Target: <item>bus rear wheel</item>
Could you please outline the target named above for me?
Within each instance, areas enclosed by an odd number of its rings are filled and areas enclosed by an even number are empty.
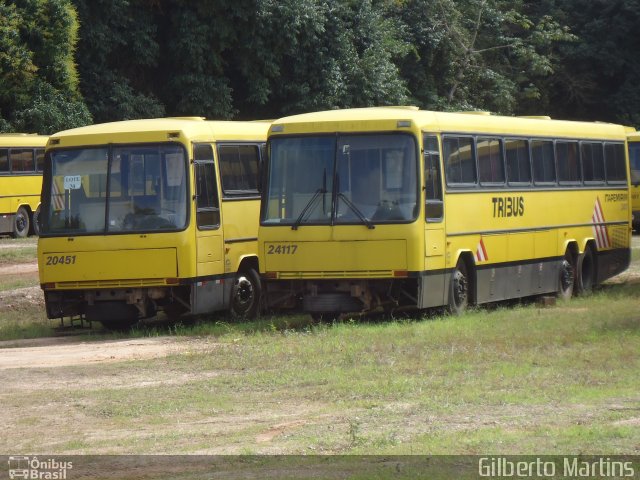
[[[581,295],[588,295],[592,293],[595,282],[596,274],[594,256],[592,248],[587,246],[579,264],[578,275],[577,293]]]
[[[567,250],[561,264],[559,272],[557,297],[563,300],[568,300],[572,297],[575,283],[575,262],[574,257],[571,252]]]
[[[458,315],[464,312],[467,308],[469,304],[469,283],[466,263],[460,258],[452,274],[450,284],[449,292],[448,311],[452,314]]]
[[[259,275],[253,268],[250,267],[241,269],[235,277],[234,284],[232,288],[230,311],[232,316],[237,319],[248,319],[255,318],[259,312],[261,296],[261,284]]]
[[[34,235],[39,236],[40,231],[39,226],[39,220],[40,212],[41,210],[39,205],[36,210],[33,214],[32,216],[31,227],[31,231],[30,233]]]
[[[30,226],[29,215],[25,207],[19,207],[14,219],[12,236],[15,238],[24,238],[28,235]]]

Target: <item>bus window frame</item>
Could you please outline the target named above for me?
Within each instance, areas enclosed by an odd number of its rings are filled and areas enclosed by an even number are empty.
[[[503,154],[505,169],[505,185],[509,187],[513,187],[518,189],[523,188],[532,187],[534,183],[533,178],[533,171],[531,151],[531,138],[518,136],[502,136],[502,145],[504,149],[504,154]],[[508,142],[515,142],[521,141],[525,143],[525,148],[523,149],[526,153],[529,173],[529,181],[511,181],[509,177],[508,152],[507,145]],[[518,164],[518,169],[520,170]]]
[[[556,163],[555,146],[554,139],[548,138],[531,137],[529,140],[530,160],[532,171],[532,185],[534,188],[538,186],[550,188],[559,186],[558,185],[557,165]],[[542,143],[547,142],[551,144],[552,161],[554,176],[554,181],[537,181],[535,178],[535,173],[533,149],[533,142],[538,142]]]
[[[193,142],[193,171],[194,179],[192,193],[195,204],[195,225],[198,231],[210,231],[219,230],[222,224],[221,211],[221,188],[219,184],[219,173],[216,167],[216,156],[218,152],[211,143],[205,142]],[[200,194],[198,185],[198,171],[201,166],[210,166],[213,173],[213,183],[214,203],[218,206],[210,207],[206,207],[202,208],[198,206],[198,201]],[[198,215],[199,211],[208,211],[206,210],[217,211],[217,223],[213,224],[206,224],[200,225]],[[196,158],[196,147],[200,146],[209,147],[211,154],[211,158]]]
[[[482,188],[504,188],[507,184],[507,177],[505,141],[505,137],[488,134],[475,136],[475,150],[476,166],[477,184]],[[498,143],[498,149],[502,171],[503,181],[499,182],[489,181],[491,182],[482,181],[481,177],[480,158],[478,151],[478,144],[482,141],[490,141],[495,139]]]
[[[579,140],[571,138],[563,139],[554,139],[554,153],[556,164],[556,173],[557,177],[556,179],[558,186],[573,187],[579,187],[584,185],[583,178],[581,154]],[[561,180],[560,177],[561,170],[559,166],[558,144],[565,144],[569,145],[572,144],[576,145],[576,164],[578,168],[578,180]]]
[[[580,160],[581,164],[582,181],[585,186],[600,186],[606,184],[606,172],[605,151],[604,142],[600,141],[584,140],[580,140],[579,143]],[[588,145],[593,145],[598,144],[600,145],[602,164],[602,172],[603,180],[587,180],[585,174],[585,158],[583,154],[583,146]],[[592,167],[593,165],[593,158],[592,160]]]
[[[110,194],[105,197],[105,228],[98,232],[61,232],[57,231],[53,233],[48,232],[42,227],[38,236],[46,238],[77,236],[94,236],[101,235],[110,236],[140,234],[172,234],[186,231],[191,226],[191,218],[192,178],[192,171],[189,151],[183,143],[174,141],[166,141],[164,142],[125,143],[89,144],[77,146],[63,147],[58,146],[45,150],[45,157],[42,175],[43,179],[41,199],[47,198],[48,203],[51,199],[51,182],[45,182],[45,178],[52,177],[52,171],[53,166],[51,158],[52,153],[62,150],[78,150],[96,148],[106,148],[108,152],[106,190]],[[183,152],[185,172],[185,188],[186,192],[185,201],[185,222],[183,227],[169,230],[137,230],[133,231],[109,230],[108,223],[111,194],[111,172],[113,160],[113,151],[118,148],[135,147],[149,147],[151,146],[172,146],[180,148]],[[45,226],[48,222],[48,216],[43,206],[43,214],[41,221]],[[45,206],[50,207],[50,202]]]
[[[220,193],[220,201],[247,200],[257,199],[260,198],[261,184],[261,172],[264,158],[263,151],[263,144],[256,142],[244,142],[225,141],[221,142],[216,142],[215,152],[217,159],[219,175]],[[252,146],[256,148],[257,158],[256,189],[248,190],[241,190],[225,189],[222,168],[221,153],[220,149],[224,147],[242,147],[245,146]]]
[[[629,170],[628,152],[629,151],[625,152],[625,144],[620,142],[610,141],[604,141],[603,144],[604,151],[605,171],[605,179],[607,185],[618,186],[628,185],[630,181],[629,174],[628,170]],[[619,180],[609,180],[607,172],[607,161],[606,148],[608,144],[613,146],[617,145],[622,147],[623,162],[625,167],[624,171],[625,173],[625,179]]]
[[[422,132],[422,149],[423,153],[422,158],[423,177],[423,182],[425,193],[425,219],[426,223],[442,223],[444,220],[444,188],[442,174],[442,160],[440,139],[438,135],[434,133]],[[435,198],[431,199],[428,198],[426,177],[427,155],[436,156],[435,167],[438,177],[438,185],[439,199]],[[428,216],[429,205],[438,205],[440,209],[440,217],[434,217]],[[427,150],[426,146],[428,137],[434,138],[437,150]]]
[[[441,142],[442,158],[441,162],[443,166],[443,173],[446,187],[458,190],[461,189],[478,188],[478,168],[476,154],[475,139],[475,135],[471,134],[443,133],[441,136]],[[471,163],[474,168],[474,176],[475,178],[474,182],[453,182],[449,180],[449,176],[447,172],[447,160],[445,157],[445,143],[448,138],[467,138],[471,140],[471,152],[473,156],[473,161]]]

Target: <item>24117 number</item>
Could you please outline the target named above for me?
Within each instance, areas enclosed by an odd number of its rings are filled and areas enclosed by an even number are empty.
[[[269,245],[267,250],[267,254],[280,254],[284,255],[295,254],[298,247],[296,244],[288,244],[286,245]]]

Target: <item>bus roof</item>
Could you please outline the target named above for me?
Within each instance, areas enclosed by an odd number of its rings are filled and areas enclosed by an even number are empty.
[[[49,137],[44,135],[21,133],[2,133],[0,136],[0,148],[7,147],[44,147],[46,144]]]
[[[115,143],[139,143],[173,141],[223,141],[227,140],[240,141],[248,141],[266,138],[270,122],[266,121],[210,121],[200,117],[175,117],[169,118],[130,120],[99,124],[76,128],[56,133],[51,136],[48,147],[93,145]]]
[[[486,112],[440,112],[421,110],[414,107],[371,107],[325,111],[296,115],[282,118],[273,122],[270,133],[298,133],[352,131],[397,131],[409,127],[426,132],[455,132],[497,134],[548,136],[572,138],[623,139],[626,135],[625,127],[610,123],[555,120],[544,117],[516,117],[491,115]]]

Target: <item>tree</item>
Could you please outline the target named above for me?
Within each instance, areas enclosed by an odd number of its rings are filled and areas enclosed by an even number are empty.
[[[416,103],[426,108],[452,110],[482,109],[507,114],[517,113],[532,107],[541,94],[539,85],[542,80],[553,72],[552,48],[557,42],[571,41],[572,35],[549,16],[533,19],[526,15],[524,1],[482,0],[455,1],[451,0],[408,0],[395,3],[394,15],[405,25],[406,41],[415,47],[402,63],[402,72],[407,79]]]
[[[19,130],[36,131],[40,133],[52,133],[57,130],[83,125],[90,123],[91,117],[77,89],[78,79],[73,56],[77,35],[77,21],[74,8],[68,0],[17,0],[10,3],[0,0],[0,113],[3,117],[0,126],[3,131]]]
[[[640,83],[640,62],[637,53],[640,49],[640,37],[636,34],[640,20],[640,0],[547,0],[551,5],[542,5],[548,13],[568,25],[579,41],[561,45],[558,54],[560,58],[559,67],[549,80],[547,88],[549,109],[554,116],[580,119],[609,121],[640,126],[640,91],[637,87]]]
[[[103,122],[127,119],[164,116],[165,112],[164,104],[155,93],[156,86],[163,80],[156,77],[160,49],[157,37],[158,33],[153,12],[154,2],[119,0],[73,0],[80,20],[80,40],[77,54],[78,68],[80,75],[80,88],[96,122]]]

